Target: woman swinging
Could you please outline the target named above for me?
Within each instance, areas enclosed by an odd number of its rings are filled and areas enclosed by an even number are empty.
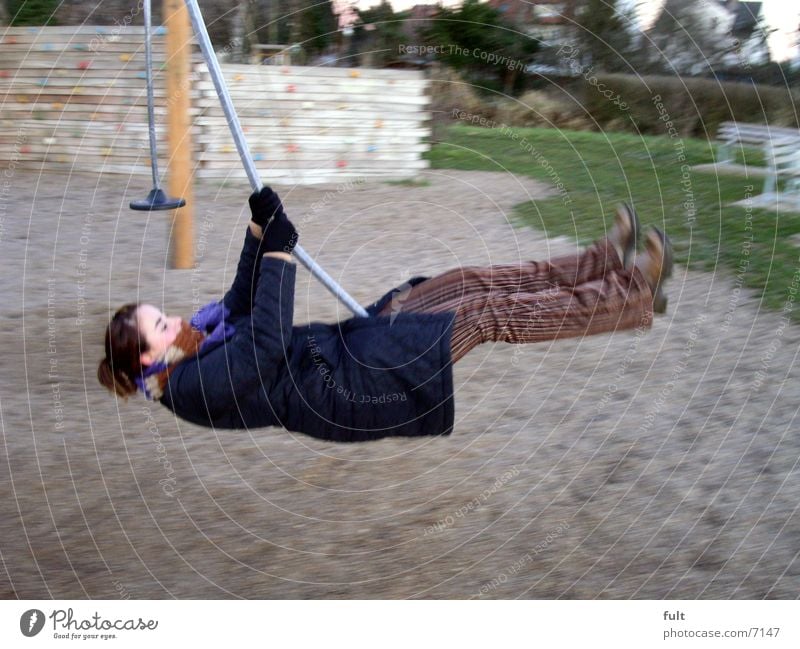
[[[367,309],[368,318],[353,318],[334,324],[314,322],[293,327],[295,267],[290,254],[299,237],[276,194],[266,186],[250,197],[251,217],[233,285],[221,301],[208,304],[188,321],[166,315],[152,305],[127,304],[117,311],[106,330],[104,358],[97,369],[99,382],[124,398],[140,390],[150,399],[158,400],[178,416],[199,425],[227,428],[277,426],[334,441],[364,441],[383,437],[450,434],[454,419],[452,365],[482,342],[528,343],[651,326],[653,311],[664,312],[666,304],[662,283],[671,274],[672,256],[668,238],[654,227],[647,235],[645,254],[634,257],[639,225],[634,211],[621,206],[611,232],[581,253],[540,262],[455,269],[433,278],[415,277],[399,288],[392,289]]]

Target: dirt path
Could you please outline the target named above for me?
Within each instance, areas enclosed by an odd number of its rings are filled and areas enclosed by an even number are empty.
[[[795,598],[800,590],[800,494],[797,354],[800,330],[738,289],[731,274],[678,273],[670,285],[670,311],[644,336],[634,332],[533,346],[484,345],[456,366],[456,430],[450,438],[333,445],[277,429],[214,431],[192,426],[140,398],[118,403],[96,383],[95,372],[108,313],[125,301],[146,300],[185,315],[223,292],[232,278],[246,223],[246,187],[200,186],[195,200],[198,247],[197,271],[166,270],[165,215],[130,212],[126,204],[148,190],[140,180],[127,189],[120,177],[38,175],[16,172],[5,195],[0,245],[2,296],[0,407],[3,441],[0,468],[0,597],[44,598],[282,597]],[[546,196],[547,188],[531,179],[487,173],[430,171],[423,187],[377,184],[284,190],[284,201],[306,249],[364,305],[413,274],[433,274],[461,264],[505,263],[561,253],[576,244],[508,223],[513,204]],[[296,323],[349,317],[303,270],[298,273]]]

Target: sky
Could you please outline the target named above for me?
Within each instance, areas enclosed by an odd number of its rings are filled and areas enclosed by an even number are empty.
[[[768,24],[779,30],[771,35],[769,43],[773,59],[779,61],[790,59],[800,59],[800,52],[797,44],[798,36],[797,29],[800,22],[800,2],[796,0],[762,0],[763,6],[763,13]],[[642,6],[640,13],[644,21],[658,13],[665,0],[626,0],[633,5],[639,2]],[[416,4],[434,4],[437,0],[390,0],[396,11],[407,9]],[[380,0],[353,0],[356,5],[364,8],[375,5],[380,4]],[[459,5],[462,0],[442,0],[442,4],[449,5]]]
[[[797,42],[800,37],[797,31],[800,20],[800,7],[795,0],[765,0],[763,11],[768,24],[779,29],[770,39],[770,46],[774,60],[796,59],[800,58],[800,53]]]

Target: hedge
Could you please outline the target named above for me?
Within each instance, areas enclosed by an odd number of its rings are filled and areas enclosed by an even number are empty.
[[[572,81],[565,89],[576,97],[595,129],[637,131],[649,134],[665,134],[665,121],[671,121],[681,136],[713,137],[720,123],[726,121],[737,121],[799,128],[798,109],[800,105],[800,95],[786,88],[702,79],[659,76],[603,75],[588,80]]]

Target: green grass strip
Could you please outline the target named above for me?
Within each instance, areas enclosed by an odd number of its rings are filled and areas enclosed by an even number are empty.
[[[434,145],[428,156],[434,168],[512,172],[549,182],[558,193],[547,200],[528,201],[515,207],[516,219],[551,236],[567,235],[584,244],[604,234],[613,222],[615,204],[625,200],[636,207],[644,228],[652,224],[664,229],[673,241],[676,261],[691,268],[714,272],[725,270],[735,285],[757,290],[767,307],[786,310],[795,321],[800,321],[800,310],[793,307],[800,296],[792,293],[800,280],[800,249],[790,238],[800,232],[800,214],[730,205],[734,202],[762,193],[763,177],[748,178],[695,171],[692,166],[714,162],[715,145],[705,140],[664,136],[641,136],[619,133],[600,133],[534,128],[483,128],[455,125],[446,130],[443,139]],[[760,165],[759,154],[739,151],[736,159]]]

